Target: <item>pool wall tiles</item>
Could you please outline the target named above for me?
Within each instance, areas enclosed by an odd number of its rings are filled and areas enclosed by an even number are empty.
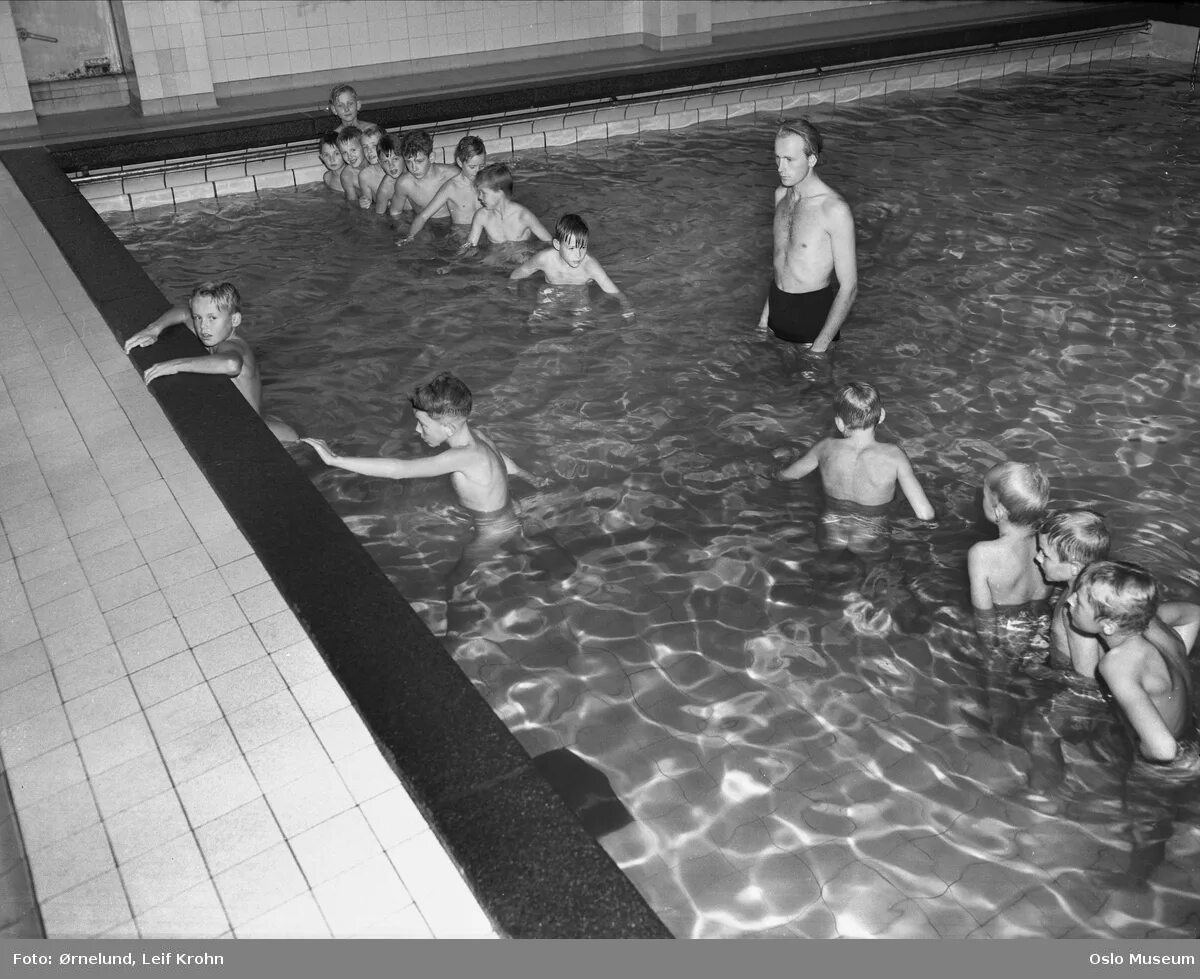
[[[36,121],[15,25],[9,3],[0,3],[0,126],[9,127],[36,125]]]
[[[1017,75],[1041,74],[1074,65],[1128,58],[1146,53],[1149,38],[1139,31],[1119,35],[1068,40],[1020,49],[954,54],[924,62],[851,66],[840,72],[813,72],[787,79],[763,78],[760,84],[731,89],[708,89],[667,93],[623,104],[549,113],[517,119],[505,117],[446,123],[435,132],[434,159],[452,164],[454,146],[466,132],[481,137],[492,157],[650,131],[676,130],[702,122],[725,120],[758,112],[776,114],[882,96],[895,92],[958,86]],[[313,144],[299,143],[257,150],[250,158],[244,153],[172,161],[170,170],[157,164],[120,168],[98,180],[81,182],[80,190],[98,212],[127,211],[314,183],[325,173]]]
[[[200,0],[124,0],[111,6],[118,21],[123,17],[130,47],[129,54],[137,70],[129,75],[131,99],[140,106],[141,114],[149,116],[216,107],[212,76],[204,44],[205,36],[203,9],[223,4],[201,4]]]
[[[503,2],[476,0],[411,2],[350,0],[334,4],[287,0],[268,4],[257,0],[223,0],[202,5],[205,45],[217,97],[280,89],[283,78],[288,88],[320,83],[319,73],[353,68],[356,79],[418,73],[437,67],[469,66],[469,56],[487,52],[489,61],[529,58],[529,46],[540,45],[539,57],[641,42],[643,14],[641,0],[514,0]]]

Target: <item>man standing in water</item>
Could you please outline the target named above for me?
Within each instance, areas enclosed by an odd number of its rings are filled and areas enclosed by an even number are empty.
[[[857,273],[853,216],[845,200],[814,172],[824,142],[816,126],[804,120],[782,123],[775,138],[775,161],[782,185],[775,192],[774,236],[774,279],[758,325],[765,334],[768,327],[777,338],[810,348],[813,353],[823,353],[836,338],[857,294]]]

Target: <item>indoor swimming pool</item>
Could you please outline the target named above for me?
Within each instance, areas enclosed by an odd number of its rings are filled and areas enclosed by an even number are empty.
[[[634,318],[597,290],[584,295],[506,279],[525,250],[505,245],[457,260],[458,237],[443,225],[402,249],[392,224],[337,200],[320,185],[107,220],[167,296],[180,303],[199,280],[231,278],[243,294],[244,335],[259,353],[267,410],[348,455],[408,455],[423,452],[406,398],[414,385],[449,368],[475,393],[473,423],[547,486],[514,480],[526,541],[489,557],[447,603],[445,582],[472,530],[446,481],[390,482],[328,469],[304,446],[290,452],[532,756],[567,748],[614,796],[600,841],[677,937],[1194,937],[1200,920],[1200,794],[1192,784],[1164,786],[1156,812],[1127,806],[1120,740],[1099,700],[1044,670],[996,674],[975,638],[966,586],[966,549],[988,533],[976,502],[983,472],[1001,458],[1038,462],[1050,476],[1052,505],[1101,509],[1113,530],[1114,555],[1151,566],[1175,598],[1200,599],[1200,500],[1190,478],[1200,459],[1200,341],[1196,333],[1200,288],[1200,104],[1177,65],[1145,61],[813,109],[827,140],[820,173],[852,205],[858,228],[859,298],[832,357],[788,356],[754,330],[770,276],[773,119],[759,116],[512,157],[517,197],[547,225],[574,211],[591,225],[590,250],[633,303]],[[874,383],[889,413],[880,437],[903,444],[939,516],[929,527],[896,502],[892,556],[869,567],[820,554],[814,529],[823,501],[815,479],[786,485],[773,474],[831,427],[832,389],[850,379]],[[1065,778],[1051,793],[1029,794],[1039,717],[1065,702],[1094,722],[1086,739],[1064,742]],[[1161,862],[1133,846],[1147,818],[1171,833]]]

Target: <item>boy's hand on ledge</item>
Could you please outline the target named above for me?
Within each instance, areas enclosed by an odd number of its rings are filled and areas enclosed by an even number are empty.
[[[332,464],[336,456],[329,448],[327,444],[324,440],[313,438],[303,438],[299,440],[313,447],[322,460],[328,464]]]
[[[124,352],[128,354],[132,349],[152,345],[157,341],[158,336],[145,329],[136,333],[126,340],[124,347]]]
[[[169,376],[178,373],[178,367],[173,361],[168,361],[153,365],[145,371],[143,375],[144,381],[148,384],[159,377]]]

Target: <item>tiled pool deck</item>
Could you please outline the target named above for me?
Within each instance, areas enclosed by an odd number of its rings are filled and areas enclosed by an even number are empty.
[[[0,753],[9,778],[45,931],[49,937],[495,937],[492,926],[294,616],[166,420],[161,410],[8,173],[0,166],[0,545]]]
[[[0,526],[0,753],[12,790],[40,912],[48,936],[197,937],[493,937],[494,929],[253,551],[222,505],[11,176],[0,166]],[[746,111],[781,110],[785,96],[767,91]],[[1058,68],[1052,53],[1026,61],[1023,71]],[[886,93],[868,79],[854,98]],[[963,66],[953,85],[983,79]],[[1089,47],[1085,60],[1111,58],[1110,52]],[[1124,42],[1117,57],[1140,53]]]

